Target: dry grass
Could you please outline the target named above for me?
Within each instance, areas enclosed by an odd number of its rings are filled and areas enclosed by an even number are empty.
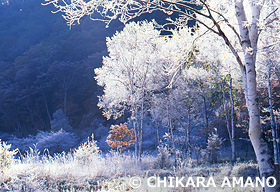
[[[14,164],[9,168],[4,169],[0,177],[1,184],[0,191],[36,191],[40,192],[49,191],[123,191],[133,191],[140,192],[145,191],[149,192],[164,191],[250,191],[261,191],[261,188],[243,188],[239,187],[233,188],[223,188],[219,187],[222,182],[224,177],[238,177],[242,176],[245,178],[249,176],[257,177],[257,166],[252,163],[239,163],[232,167],[230,164],[202,165],[196,167],[195,162],[185,161],[181,161],[177,167],[171,167],[168,169],[155,169],[156,158],[148,155],[144,156],[140,164],[135,157],[126,155],[120,155],[116,153],[111,153],[104,156],[99,154],[90,157],[90,161],[84,162],[76,159],[74,154],[60,154],[52,157],[47,155],[41,156],[35,152],[32,153],[20,160],[16,160]],[[217,188],[212,187],[206,188],[201,186],[198,188],[166,187],[152,188],[148,186],[147,179],[152,176],[158,176],[162,178],[170,176],[177,177],[205,177],[207,182],[209,177],[214,177]],[[142,186],[137,189],[133,189],[130,184],[130,179],[134,176],[141,178]]]
[[[221,187],[224,178],[242,177],[246,180],[247,177],[255,178],[258,174],[257,165],[251,162],[242,163],[238,163],[234,166],[228,163],[214,164],[206,164],[199,165],[191,159],[178,161],[176,166],[173,166],[175,161],[169,158],[164,160],[167,167],[158,166],[159,162],[162,166],[162,158],[158,158],[147,154],[143,156],[140,163],[135,156],[127,155],[122,155],[113,152],[102,156],[95,142],[92,138],[75,150],[69,153],[57,154],[53,156],[46,154],[42,155],[36,150],[31,149],[27,154],[18,159],[14,160],[14,163],[10,166],[0,170],[0,191],[11,191],[15,192],[28,191],[37,192],[86,191],[130,191],[141,192],[190,191],[261,191],[261,188],[243,188],[239,186],[234,188],[226,187]],[[168,177],[184,177],[182,184],[186,184],[188,178],[193,178],[196,184],[196,177],[203,177],[206,181],[205,185],[210,178],[213,178],[217,187],[210,186],[204,188],[201,184],[197,187],[187,186],[189,187],[173,187]],[[168,188],[161,185],[154,188],[148,184],[156,184],[156,181],[149,179],[151,178],[163,180],[165,176],[168,182],[166,182]],[[131,180],[137,176],[142,185],[138,188],[133,188]]]

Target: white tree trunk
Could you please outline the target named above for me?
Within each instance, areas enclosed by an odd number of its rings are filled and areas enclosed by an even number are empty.
[[[277,174],[275,168],[272,154],[268,146],[268,143],[265,139],[261,129],[260,118],[260,113],[257,94],[256,69],[255,68],[258,36],[257,23],[260,15],[261,5],[256,3],[254,0],[252,3],[252,22],[250,30],[244,26],[244,22],[247,22],[247,20],[243,5],[243,0],[236,0],[235,2],[236,14],[239,26],[241,41],[242,48],[244,53],[245,65],[245,71],[243,71],[243,77],[246,77],[246,80],[243,79],[245,95],[250,118],[249,123],[249,136],[255,152],[257,159],[259,167],[261,177],[266,177],[273,176],[277,178],[278,172]],[[265,187],[266,192],[280,191],[278,183],[274,188]]]
[[[135,138],[135,154],[138,160],[138,144],[139,140],[138,142],[139,138],[138,137],[137,126],[135,114],[136,112],[135,113],[134,109],[132,109],[132,113],[131,118],[133,125],[134,134]]]

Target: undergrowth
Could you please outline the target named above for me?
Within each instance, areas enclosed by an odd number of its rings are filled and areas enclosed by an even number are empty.
[[[152,188],[147,185],[147,178],[155,176],[162,178],[167,177],[203,177],[207,179],[213,177],[218,186],[221,183],[224,177],[256,177],[258,174],[257,169],[257,165],[251,162],[236,163],[235,167],[228,163],[212,164],[206,163],[198,165],[195,160],[189,159],[180,159],[175,168],[173,159],[167,155],[163,162],[169,162],[167,166],[163,166],[162,155],[162,151],[158,157],[146,154],[142,157],[140,162],[135,156],[131,155],[120,154],[117,152],[111,152],[107,154],[102,154],[92,136],[92,138],[87,141],[71,152],[51,155],[46,151],[41,154],[36,148],[30,148],[28,152],[16,159],[11,155],[7,158],[13,163],[3,168],[0,177],[0,191],[24,191],[45,192],[49,191],[53,192],[68,191],[138,191],[156,192],[157,191],[216,191],[261,191],[261,188],[243,188],[239,187],[235,188],[218,188],[211,187],[207,188],[201,187],[197,188],[167,187],[158,187]],[[133,177],[139,178],[141,183],[141,188],[133,188],[130,182]]]

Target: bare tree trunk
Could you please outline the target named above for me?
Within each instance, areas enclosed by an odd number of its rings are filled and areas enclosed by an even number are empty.
[[[271,126],[273,141],[274,157],[274,163],[279,166],[278,153],[278,148],[277,144],[276,137],[275,121],[273,109],[272,93],[271,76],[271,66],[269,63],[268,70],[268,88],[269,104],[270,114],[271,122]]]
[[[156,126],[156,130],[157,136],[156,147],[160,144],[160,140],[159,131],[159,127],[157,119],[155,120]]]
[[[45,94],[43,90],[41,90],[43,96],[46,109],[47,114],[49,119],[49,123],[50,122],[52,118],[51,117],[49,110],[47,99]]]
[[[207,105],[205,96],[202,96],[203,100],[204,110],[205,126],[206,141],[207,144],[208,135],[209,131],[208,119],[207,106]]]
[[[186,149],[187,157],[190,158],[191,158],[191,150],[190,135],[190,110],[188,107],[188,113],[187,115],[188,119],[188,123],[186,129]]]
[[[134,134],[135,138],[135,154],[138,159],[138,137],[137,130],[136,119],[134,115],[135,115],[135,112],[132,112],[132,116],[131,117],[133,125]]]
[[[141,161],[141,149],[142,151],[141,146],[142,148],[141,143],[142,145],[141,141],[142,143],[141,133],[139,114],[138,110],[136,110],[135,114],[136,114],[135,118],[135,122],[136,132],[135,130],[136,136],[136,140],[137,148],[135,148],[136,152],[136,155],[138,160]]]
[[[278,122],[276,114],[274,117],[275,125],[276,134],[276,138],[280,138],[279,137]],[[277,144],[277,149],[278,159],[279,161],[279,142],[280,141],[276,140]]]
[[[144,113],[144,98],[143,98],[141,106],[140,120],[140,124],[139,137],[139,152],[140,162],[141,160],[142,153],[142,149],[143,133],[143,129]]]
[[[232,163],[234,163],[235,159],[235,147],[234,136],[235,132],[234,127],[234,105],[232,91],[232,79],[230,74],[229,73],[229,78],[230,84],[229,89],[230,87],[230,94],[231,112],[231,123],[229,119],[229,114],[227,113],[227,109],[225,101],[225,93],[223,81],[222,82],[223,101],[224,113],[225,113],[226,123],[227,130],[229,135],[229,139],[231,144],[232,153],[231,154]],[[231,130],[230,128],[231,126]]]
[[[222,86],[223,105],[223,109],[225,114],[226,121],[226,125],[229,137],[229,139],[232,146],[232,140],[230,139],[232,139],[230,127],[230,123],[227,111],[226,102],[226,97],[225,92],[223,79],[221,84]]]
[[[177,160],[176,149],[175,145],[174,136],[173,128],[172,119],[170,117],[170,109],[169,111],[170,107],[168,103],[167,105],[169,106],[167,106],[168,122],[168,128],[170,132],[171,138],[172,149],[172,153],[174,153],[175,165],[176,167],[177,165]]]
[[[141,148],[140,143],[140,131],[139,120],[138,115],[138,111],[137,109],[136,116],[136,121],[135,119],[136,123],[136,128],[137,132],[136,130],[137,136],[137,141],[138,149],[137,154],[137,158],[140,162],[140,146]]]
[[[230,91],[230,95],[231,111],[231,137],[232,137],[231,139],[232,155],[232,162],[234,162],[236,158],[235,147],[235,133],[234,116],[234,103],[232,89],[232,79],[231,74],[229,74],[229,78],[230,86],[229,84]]]
[[[174,154],[175,164],[175,168],[177,165],[177,156],[175,144],[174,137],[173,127],[170,119],[170,127],[169,125],[171,135],[172,147],[172,151]]]

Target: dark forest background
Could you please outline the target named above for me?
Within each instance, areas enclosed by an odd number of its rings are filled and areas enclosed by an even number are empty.
[[[101,113],[96,106],[98,90],[93,75],[93,69],[97,67],[101,66],[102,56],[106,54],[105,37],[111,35],[118,29],[120,30],[122,26],[119,22],[109,29],[105,28],[103,23],[85,20],[80,26],[74,27],[70,30],[60,15],[52,14],[50,7],[41,6],[42,1],[32,0],[25,1],[13,1],[8,5],[0,6],[0,65],[1,69],[0,82],[0,131],[12,133],[18,136],[26,136],[30,134],[35,134],[40,130],[49,130],[53,113],[59,109],[63,109],[69,119],[72,126],[77,129],[81,126],[81,122],[85,124],[90,122],[85,122],[86,118],[91,119],[102,119]]]
[[[1,1],[0,10],[0,135],[2,140],[10,140],[16,138],[30,137],[42,132],[58,131],[60,128],[73,133],[80,139],[87,138],[91,133],[95,133],[95,138],[99,140],[107,135],[111,124],[127,121],[125,117],[116,122],[112,120],[108,122],[102,115],[102,111],[98,109],[97,104],[98,100],[97,96],[102,94],[102,87],[98,87],[94,78],[94,69],[102,65],[102,56],[107,55],[106,46],[106,36],[112,36],[116,31],[120,31],[125,25],[118,21],[113,21],[108,29],[103,22],[94,22],[87,18],[83,19],[80,25],[69,28],[63,18],[58,14],[51,14],[52,7],[40,5],[45,1],[39,0],[13,0],[9,2],[5,1]],[[161,12],[141,16],[136,20],[141,20],[145,19],[150,20],[156,18],[159,23],[165,20],[166,16]],[[23,139],[18,144],[22,143]]]

